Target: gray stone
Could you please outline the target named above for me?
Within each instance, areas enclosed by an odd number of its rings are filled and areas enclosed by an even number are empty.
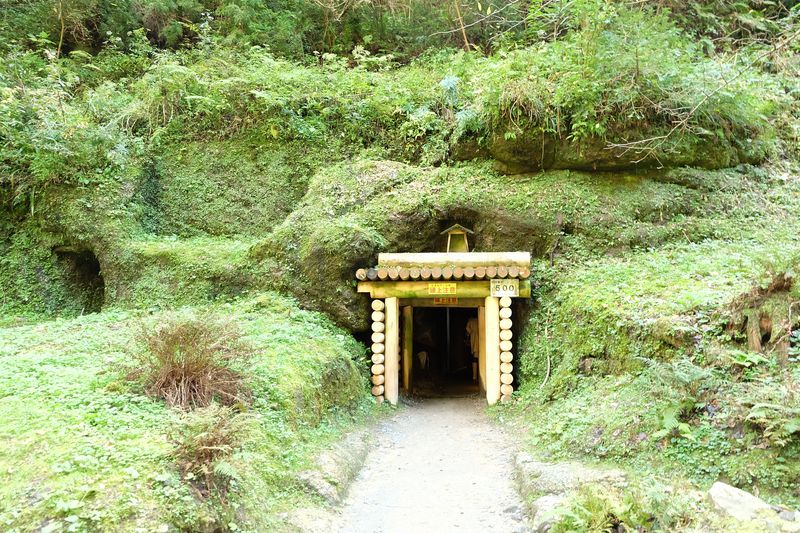
[[[711,487],[708,494],[717,512],[724,516],[747,524],[747,528],[757,528],[764,531],[786,533],[795,533],[800,532],[800,523],[795,521],[795,512],[779,507],[772,506],[752,494],[718,481]]]
[[[515,473],[520,489],[524,495],[551,494],[558,494],[573,490],[586,483],[599,483],[621,488],[627,485],[626,474],[620,470],[591,468],[577,463],[552,463],[536,461],[529,455],[525,453],[519,453],[515,458]]]
[[[359,431],[348,435],[341,441],[317,457],[315,463],[316,468],[297,473],[297,478],[307,489],[323,498],[329,505],[336,505],[342,501],[352,481],[360,469],[369,450],[369,434],[365,431]]]
[[[558,517],[557,512],[558,508],[566,501],[566,494],[549,494],[536,499],[531,505],[531,511],[533,515],[531,526],[533,531],[537,533],[547,533],[555,523]]]
[[[776,515],[771,506],[762,500],[747,492],[737,488],[721,482],[716,482],[712,486],[708,494],[715,508],[720,514],[734,518],[741,521],[750,521]]]

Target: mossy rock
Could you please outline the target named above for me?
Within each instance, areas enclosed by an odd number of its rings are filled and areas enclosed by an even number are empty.
[[[488,153],[496,160],[498,169],[504,172],[513,174],[550,169],[564,169],[594,171],[621,171],[650,168],[696,167],[707,169],[720,169],[734,167],[741,164],[755,164],[763,161],[766,156],[767,144],[763,141],[737,142],[724,136],[718,137],[677,136],[662,143],[657,141],[642,144],[653,148],[643,150],[634,145],[630,148],[612,148],[612,143],[643,141],[641,132],[630,132],[629,136],[622,135],[615,141],[594,137],[578,140],[572,140],[541,133],[523,132],[513,137],[493,135],[488,142]],[[455,152],[457,157],[467,158],[472,154],[480,153],[466,148]],[[652,134],[657,137],[659,132]]]
[[[221,140],[187,140],[166,145],[160,152],[151,185],[156,191],[151,201],[157,222],[155,230],[160,234],[188,236],[203,235],[265,234],[286,217],[305,193],[307,184],[317,165],[337,156],[334,152],[335,144],[328,143],[321,149],[303,143],[277,142],[256,131],[252,131]]]

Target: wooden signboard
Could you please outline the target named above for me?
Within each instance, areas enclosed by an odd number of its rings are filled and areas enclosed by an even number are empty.
[[[519,279],[492,279],[490,282],[490,295],[493,297],[519,297]]]
[[[452,296],[457,294],[457,283],[452,282],[440,283],[428,283],[428,294],[432,296],[437,296],[448,295]]]

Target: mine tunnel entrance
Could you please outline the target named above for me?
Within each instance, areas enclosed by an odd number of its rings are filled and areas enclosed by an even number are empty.
[[[441,233],[447,237],[446,253],[380,253],[377,266],[356,270],[357,291],[371,297],[371,391],[377,401],[397,404],[401,388],[407,394],[439,395],[460,394],[483,391],[489,404],[510,400],[514,391],[514,372],[512,304],[515,298],[531,298],[530,252],[470,252],[468,236],[472,231],[457,224]]]
[[[461,395],[479,392],[478,369],[479,345],[478,308],[451,308],[415,307],[411,313],[413,321],[413,345],[409,351],[412,358],[411,378],[408,389],[410,393],[424,396]]]
[[[92,313],[101,311],[104,301],[105,285],[99,260],[91,250],[66,246],[53,249],[61,266],[65,282],[69,291],[84,313]]]

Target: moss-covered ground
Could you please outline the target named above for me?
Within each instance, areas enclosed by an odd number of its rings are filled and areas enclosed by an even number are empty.
[[[226,462],[234,482],[224,501],[198,499],[172,455],[175,444],[171,437],[179,426],[180,413],[145,395],[137,383],[125,379],[132,350],[137,350],[135,332],[144,324],[158,323],[164,314],[116,311],[0,328],[0,400],[2,452],[0,459],[0,523],[5,531],[56,530],[85,531],[150,531],[176,527],[193,530],[245,529],[259,531],[281,529],[279,511],[315,503],[294,476],[331,440],[373,415],[366,402],[366,379],[358,364],[364,349],[320,314],[300,310],[294,301],[269,292],[262,294],[213,308],[214,312],[231,317],[243,330],[255,353],[245,378],[253,394],[252,404],[243,414],[249,431]],[[174,311],[187,316],[206,310],[196,307]]]

